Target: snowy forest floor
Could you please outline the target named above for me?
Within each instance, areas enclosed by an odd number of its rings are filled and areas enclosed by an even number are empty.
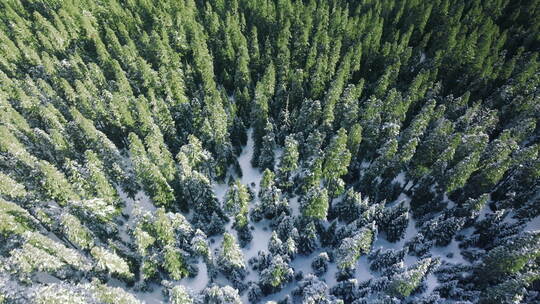
[[[249,259],[257,256],[259,251],[264,250],[268,251],[268,244],[271,238],[272,230],[268,218],[256,223],[250,222],[253,240],[242,249],[245,262],[248,268],[248,273],[245,279],[245,283],[258,281],[258,272],[249,268]],[[240,181],[255,193],[259,192],[259,185],[263,174],[259,169],[252,166],[251,161],[253,155],[254,143],[252,136],[252,128],[248,132],[248,141],[238,158],[242,174]],[[404,237],[400,240],[392,243],[386,240],[383,234],[379,234],[373,244],[373,250],[400,249],[410,240],[419,233],[411,213]],[[455,264],[470,264],[461,254],[458,241],[453,239],[451,243],[444,247],[434,247],[430,250],[431,256],[440,258],[443,262]],[[209,285],[210,281],[206,265],[200,257],[197,265],[198,273],[195,277],[182,279],[173,283],[175,285],[182,285],[195,292],[199,292]],[[135,208],[139,208],[143,211],[152,211],[156,209],[148,196],[141,191],[136,196],[135,200],[128,198],[126,194],[120,191],[122,198],[126,203],[123,213],[129,215],[130,220]],[[323,247],[308,255],[298,255],[292,260],[291,265],[296,274],[301,271],[304,275],[313,272],[311,266],[312,260],[321,253],[332,249]],[[370,270],[367,256],[362,256],[357,262],[355,273],[355,278],[360,282],[378,277],[378,273]],[[165,299],[163,295],[163,286],[154,284],[152,292],[144,292],[140,291],[135,294],[138,299],[148,304],[162,303]],[[287,284],[278,292],[262,298],[259,303],[282,300],[285,296],[290,295],[295,287],[295,280]],[[336,274],[338,270],[335,263],[330,263],[327,271],[320,277],[330,288],[336,284]],[[213,187],[215,194],[222,205],[229,186],[225,183],[218,183],[214,182]],[[439,282],[434,274],[429,274],[425,280],[427,287],[423,294],[429,294],[438,286]],[[216,256],[223,241],[223,235],[209,237],[211,251]],[[289,201],[293,216],[300,215],[298,197],[294,196]],[[408,205],[411,199],[403,192],[394,202],[388,202],[387,207],[403,202]],[[540,229],[540,218],[535,218],[525,227],[527,231]],[[220,273],[213,283],[223,286],[232,284]],[[232,218],[224,227],[227,232],[237,237],[237,232],[233,228]],[[412,265],[419,259],[415,256],[407,255],[404,259],[405,266]],[[128,238],[127,230],[130,225],[129,219],[120,233],[120,238]],[[250,212],[258,202],[256,195],[249,205]],[[230,169],[225,181],[231,178],[239,178]],[[472,234],[474,229],[470,228],[462,230],[461,234]],[[245,290],[242,295],[243,303],[249,303]],[[479,217],[483,217],[490,212],[486,206]],[[394,180],[403,183],[403,176],[401,174]],[[281,151],[275,151],[278,164]]]

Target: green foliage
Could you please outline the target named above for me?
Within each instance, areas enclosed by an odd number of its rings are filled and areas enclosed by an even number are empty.
[[[387,288],[387,292],[391,295],[399,298],[403,298],[407,297],[417,288],[424,278],[434,263],[434,262],[431,258],[427,258],[419,261],[409,269],[404,272],[397,275],[393,278],[391,282]]]
[[[479,303],[485,304],[498,303],[508,303],[515,302],[523,300],[523,295],[525,290],[530,287],[532,283],[540,278],[539,273],[529,272],[514,278],[509,279],[497,285],[488,288],[483,292],[481,297]]]
[[[235,226],[240,229],[246,226],[248,222],[247,221],[248,205],[250,200],[250,196],[245,185],[241,184],[241,183],[238,179],[229,189],[226,194],[224,207],[227,212],[235,217]]]
[[[278,255],[276,258],[274,258],[269,267],[265,269],[261,272],[260,281],[261,285],[265,288],[269,288],[273,290],[278,290],[287,282],[292,278],[293,270],[289,266],[289,265],[282,260],[281,256]]]
[[[97,269],[106,271],[111,274],[117,275],[121,278],[128,279],[132,279],[134,275],[131,271],[127,262],[115,253],[101,247],[96,246],[92,248],[90,252],[92,256],[96,261],[97,265]]]
[[[41,184],[44,194],[49,198],[55,200],[62,205],[66,205],[69,201],[74,200],[78,200],[79,196],[74,192],[71,185],[67,180],[63,173],[59,171],[52,165],[46,161],[43,160],[38,163],[38,167],[40,174]]]
[[[187,277],[198,255],[204,259],[210,282],[216,282],[216,268],[254,303],[293,279],[289,265],[297,249],[302,253],[335,249],[339,275],[333,287],[306,275],[295,295],[307,302],[352,302],[362,297],[374,302],[405,301],[413,302],[462,301],[486,303],[536,301],[538,245],[535,233],[517,234],[540,215],[537,207],[540,164],[538,156],[539,2],[522,0],[464,1],[341,1],[243,0],[109,1],[9,0],[0,5],[0,302],[138,303],[128,292],[147,289],[151,280],[168,290],[169,302],[241,303],[237,289],[213,286],[192,294],[165,281]],[[435,293],[411,296],[433,266],[425,259],[405,271],[398,263],[376,275],[388,279],[354,282],[352,270],[360,255],[369,253],[376,231],[368,225],[375,221],[387,242],[400,240],[412,214],[419,234],[399,244],[422,257],[433,245],[456,244],[470,265],[444,263]],[[253,220],[271,219],[272,255],[263,252],[251,261],[263,280],[258,285],[243,282],[247,265],[233,235],[226,234],[216,262],[207,237],[224,233],[229,216],[234,218],[239,244],[244,247],[251,238],[248,212]],[[250,189],[238,181],[229,186],[224,202],[219,200],[214,186],[240,177],[238,157],[249,134],[255,142],[251,164],[265,171],[252,209]],[[94,280],[108,273],[128,281],[127,293]],[[50,274],[63,282],[42,284]],[[459,230],[474,229],[472,235]]]
[[[324,188],[315,187],[310,189],[300,203],[301,209],[302,214],[307,217],[315,219],[322,220],[326,218],[329,206],[329,202],[328,191]]]
[[[79,253],[76,250],[68,248],[62,244],[52,240],[36,232],[30,232],[28,231],[23,234],[24,243],[21,248],[15,249],[10,252],[10,263],[15,271],[21,272],[22,274],[29,273],[36,271],[54,272],[66,267],[71,267],[78,270],[87,271],[91,269],[90,265],[86,259]]]
[[[74,216],[70,214],[64,214],[61,219],[61,223],[63,227],[64,232],[70,241],[78,246],[83,249],[89,249],[93,247],[94,243],[93,238],[89,229],[82,225],[80,221]]]
[[[368,253],[370,251],[374,237],[374,233],[373,229],[369,228],[363,228],[356,232],[353,236],[343,239],[337,250],[336,254],[338,258],[337,263],[339,269],[356,269],[356,264],[361,255]]]
[[[229,269],[234,270],[244,269],[245,267],[244,258],[242,252],[235,239],[231,234],[225,233],[223,236],[223,241],[220,252],[218,256],[218,262],[225,270]]]
[[[148,156],[144,146],[139,138],[134,133],[130,133],[129,137],[130,141],[130,150],[136,174],[139,181],[151,196],[153,200],[157,205],[164,206],[170,205],[174,199],[174,192],[163,175],[159,168]]]
[[[344,182],[339,178],[347,173],[348,168],[351,158],[351,154],[347,147],[347,132],[343,128],[338,131],[336,136],[331,141],[324,156],[324,159],[322,167],[322,175],[326,180],[327,187],[328,187],[330,196],[334,197],[341,194],[344,189]]]
[[[186,277],[189,273],[187,269],[183,258],[181,253],[176,249],[170,246],[165,246],[164,261],[163,267],[168,273],[170,277],[174,280],[180,280],[181,278]]]
[[[97,154],[90,150],[86,150],[85,155],[86,167],[88,171],[88,178],[87,182],[91,185],[92,189],[90,192],[93,197],[97,197],[102,198],[108,201],[113,201],[117,199],[118,195],[116,190],[110,183],[108,178],[105,173],[104,166],[101,160],[99,159]]]
[[[18,235],[22,234],[26,231],[33,230],[32,219],[31,215],[25,210],[19,206],[14,203],[0,199],[0,232],[4,237],[8,237],[14,235]]]
[[[282,156],[280,162],[277,173],[278,182],[280,186],[285,189],[290,189],[293,185],[292,175],[298,168],[299,153],[298,148],[298,142],[291,137],[286,137],[284,145],[284,151]]]
[[[5,197],[8,199],[14,199],[24,197],[27,193],[24,185],[20,184],[9,176],[4,174],[5,173],[0,172],[0,195]]]
[[[499,279],[506,275],[511,275],[523,269],[526,264],[540,256],[540,233],[536,232],[532,233],[525,232],[512,238],[505,244],[496,247],[489,251],[483,260],[483,263],[478,270],[478,274],[486,281],[495,280]]]
[[[187,291],[186,288],[181,285],[177,285],[179,286],[175,286],[168,292],[170,293],[169,298],[170,303],[175,304],[189,304],[194,303],[194,301]]]
[[[133,232],[135,240],[137,247],[137,251],[140,255],[145,256],[147,253],[147,248],[153,245],[156,240],[154,237],[153,237],[139,226],[137,226]]]

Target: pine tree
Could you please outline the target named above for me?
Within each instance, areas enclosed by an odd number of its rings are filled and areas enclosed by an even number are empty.
[[[405,271],[405,272],[398,274],[392,278],[390,283],[387,288],[387,292],[391,295],[399,298],[403,298],[407,297],[417,288],[428,273],[436,264],[436,260],[432,260],[430,257],[425,259],[421,260]]]
[[[276,136],[275,136],[273,124],[268,121],[264,130],[265,134],[262,138],[261,143],[260,153],[258,159],[258,167],[262,169],[274,169],[274,151],[276,148]]]
[[[362,198],[361,193],[357,192],[351,187],[345,194],[344,198],[341,201],[334,205],[333,212],[339,220],[349,223],[357,219],[367,210],[368,206],[368,198]]]
[[[239,294],[238,295],[238,290],[230,286],[225,286],[221,287],[217,286],[211,286],[213,287],[208,287],[204,289],[201,295],[203,302],[210,303],[221,303],[242,304],[242,301]]]
[[[5,173],[0,172],[0,195],[8,199],[17,199],[24,198],[27,194],[26,187],[22,184],[19,183],[8,175],[4,174]]]
[[[481,284],[485,286],[488,282],[501,280],[505,276],[516,273],[523,269],[528,262],[536,258],[540,255],[539,242],[540,233],[525,232],[509,238],[502,244],[490,250],[484,258],[481,264],[476,271],[482,281]]]
[[[130,145],[130,152],[132,156],[135,170],[138,179],[148,193],[152,198],[153,201],[158,205],[166,206],[171,204],[174,200],[174,191],[167,182],[166,178],[162,174],[158,167],[149,159],[146,151],[142,142],[134,133],[130,133],[129,137]]]
[[[477,165],[480,159],[480,153],[475,153],[466,157],[454,167],[448,170],[446,174],[444,184],[445,182],[445,192],[451,192],[459,188],[464,186],[471,175],[477,168]]]
[[[346,174],[351,158],[351,154],[347,148],[347,134],[344,129],[340,129],[335,137],[331,141],[324,156],[322,173],[324,178],[325,178],[330,197],[335,197],[341,194],[344,189],[344,181],[339,178]]]
[[[317,219],[318,220],[322,220],[326,218],[329,206],[328,191],[324,188],[312,187],[300,201],[300,208],[303,215],[309,218]]]
[[[391,242],[399,241],[404,235],[409,222],[409,210],[405,205],[403,201],[402,203],[390,208],[386,208],[382,216],[380,229],[386,233],[386,239]]]
[[[286,190],[290,189],[294,183],[294,174],[298,167],[299,154],[298,147],[298,142],[291,136],[286,136],[285,141],[283,154],[281,157],[277,172],[278,185],[282,188]]]
[[[371,228],[366,228],[361,229],[357,231],[350,237],[343,239],[340,244],[336,252],[336,259],[338,268],[341,270],[356,269],[356,264],[361,255],[366,254],[370,251],[374,237],[375,231]]]
[[[279,290],[288,282],[292,280],[294,271],[283,259],[280,255],[273,256],[269,266],[261,271],[259,281],[259,285],[264,294],[268,294]]]
[[[47,197],[57,201],[61,205],[65,205],[71,200],[78,200],[79,196],[74,191],[63,173],[57,170],[54,166],[49,163],[45,161],[39,161],[38,166],[40,181],[43,193]]]
[[[315,274],[320,276],[321,275],[325,273],[328,269],[329,257],[327,253],[326,252],[322,252],[312,261],[311,266],[314,271]]]
[[[433,303],[446,302],[489,303],[538,302],[538,232],[533,232],[540,210],[537,205],[540,170],[538,126],[538,89],[540,85],[538,43],[539,1],[295,1],[286,0],[144,1],[10,1],[0,5],[0,303],[139,303],[154,288],[165,292],[152,294],[153,300],[177,303],[241,303],[240,291],[253,303],[283,288],[291,288],[279,303]],[[255,142],[251,163],[263,171],[259,194],[235,180],[242,176],[238,160],[249,133]],[[260,246],[242,250],[266,223],[272,233],[267,247],[249,261],[256,275],[246,284],[246,259]],[[313,272],[336,278],[324,281],[298,270],[295,254],[309,254]],[[362,255],[368,255],[372,278],[359,277],[353,270]],[[448,255],[439,260],[431,257],[458,246],[465,264]],[[206,285],[192,291],[179,286],[187,275]],[[396,250],[370,250],[379,228],[382,247],[393,241]],[[211,243],[229,228],[235,228],[237,240],[227,232],[214,255]],[[418,234],[407,240],[401,238],[415,223]],[[126,284],[121,289],[101,282],[120,279]],[[222,203],[217,197],[224,187],[228,189]],[[411,257],[420,258],[408,267]]]
[[[252,162],[252,164],[258,164],[258,159],[262,145],[263,136],[266,134],[265,130],[269,115],[269,102],[274,93],[275,87],[275,69],[273,63],[270,63],[262,78],[255,87],[253,104],[251,112],[251,119],[254,129],[253,138],[254,136],[255,147]]]
[[[168,291],[169,295],[169,299],[170,303],[177,304],[190,304],[194,303],[194,301],[192,297],[185,287],[181,285],[177,285],[172,288]]]
[[[106,200],[113,201],[117,199],[118,195],[116,190],[110,183],[104,171],[104,166],[100,159],[98,158],[97,154],[90,150],[86,150],[85,155],[86,162],[85,166],[88,171],[88,183],[92,188],[91,193],[93,197],[97,197],[102,198]]]
[[[228,190],[226,194],[224,206],[226,211],[235,218],[234,227],[238,231],[239,235],[239,242],[242,247],[249,242],[252,238],[251,233],[248,227],[248,205],[250,201],[250,196],[246,186],[242,184],[237,180]]]
[[[239,285],[242,281],[245,275],[246,267],[244,261],[244,257],[240,248],[236,242],[235,238],[229,233],[225,233],[223,236],[223,242],[219,253],[216,262],[217,262],[217,266],[227,278],[231,280],[235,285]]]

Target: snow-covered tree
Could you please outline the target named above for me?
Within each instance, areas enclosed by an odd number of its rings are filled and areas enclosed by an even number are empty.
[[[241,304],[242,302],[237,290],[230,286],[225,286],[221,287],[217,286],[214,286],[206,288],[202,291],[201,299],[197,303],[222,304]]]
[[[286,190],[290,189],[294,185],[293,176],[294,172],[297,170],[298,166],[299,155],[298,146],[298,142],[291,136],[287,136],[285,139],[283,155],[281,157],[279,165],[277,172],[278,185],[282,188]]]
[[[330,143],[326,150],[322,167],[322,174],[326,182],[330,197],[335,197],[341,194],[344,189],[344,181],[339,178],[346,174],[351,158],[351,154],[347,147],[347,131],[343,128],[338,131],[336,136],[332,138]]]
[[[226,194],[224,206],[227,213],[233,216],[235,220],[234,225],[235,229],[239,232],[240,236],[240,244],[247,244],[252,238],[251,234],[248,227],[248,205],[250,200],[250,196],[246,186],[242,184],[237,180],[234,184],[230,186]]]
[[[271,122],[267,122],[264,130],[265,134],[262,138],[260,152],[258,158],[258,167],[262,169],[274,169],[274,154],[276,147],[276,141],[273,124]]]
[[[224,275],[236,285],[241,285],[242,281],[246,274],[246,267],[243,254],[241,250],[234,237],[228,233],[223,234],[223,241],[221,246],[220,251],[216,260],[217,266]]]
[[[169,302],[173,304],[190,304],[194,303],[194,301],[192,297],[183,285],[177,285],[172,288],[168,291],[169,295]]]
[[[386,290],[391,295],[399,298],[403,298],[407,297],[419,286],[422,281],[431,270],[439,262],[430,258],[426,258],[419,261],[412,266],[404,272],[396,275],[392,277],[390,282]]]
[[[294,272],[293,270],[279,254],[273,256],[270,263],[268,267],[264,268],[260,273],[259,281],[259,285],[262,291],[266,294],[275,292],[280,290],[283,286],[283,285],[292,280]]]
[[[324,281],[322,281],[312,274],[307,274],[298,284],[297,288],[292,292],[302,297],[302,303],[316,303],[327,304],[334,303],[332,297],[327,295],[328,287]]]
[[[328,254],[329,253],[323,252],[318,255],[318,256],[314,258],[311,264],[311,266],[315,274],[320,276],[326,272],[328,268],[328,264],[330,260]]]
[[[329,204],[328,192],[325,188],[313,187],[308,192],[305,196],[301,198],[300,205],[300,209],[302,213],[305,217],[321,220],[325,219],[327,215]]]
[[[368,198],[362,198],[361,193],[357,192],[351,187],[346,193],[342,200],[337,203],[333,206],[333,213],[337,216],[339,220],[349,223],[356,219],[358,219],[361,215],[368,207]]]
[[[361,255],[366,254],[371,250],[372,242],[374,241],[375,233],[374,229],[366,227],[361,229],[356,232],[350,237],[348,237],[342,240],[336,252],[336,262],[339,269],[343,270],[352,269],[356,269],[356,264]]]
[[[102,270],[107,272],[113,275],[117,275],[121,278],[128,279],[132,279],[134,275],[133,275],[127,262],[115,253],[108,250],[104,248],[96,246],[92,248],[91,253],[92,257],[96,260],[98,270]]]

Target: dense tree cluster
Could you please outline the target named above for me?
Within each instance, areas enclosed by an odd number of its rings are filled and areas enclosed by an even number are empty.
[[[151,1],[139,0],[9,0],[0,2],[0,299],[0,303],[140,303],[152,294],[156,303],[352,303],[534,303],[540,301],[540,99],[540,2],[535,0],[383,0],[173,0]]]

